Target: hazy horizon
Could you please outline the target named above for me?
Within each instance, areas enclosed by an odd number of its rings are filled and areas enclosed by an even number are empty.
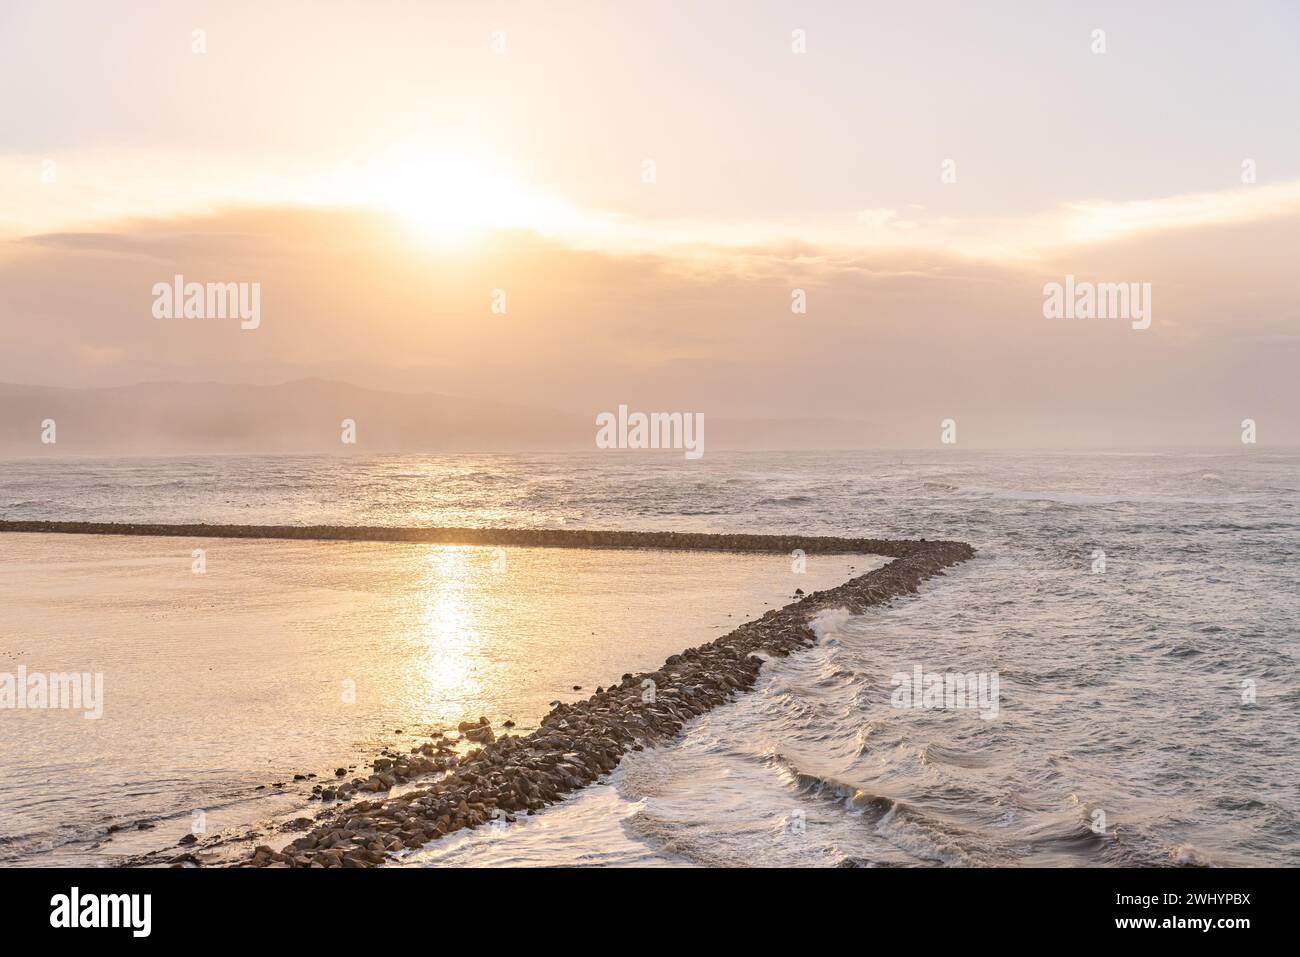
[[[476,400],[429,391],[383,390],[315,377],[267,385],[211,382],[150,382],[79,389],[0,382],[0,457],[76,457],[298,454],[498,454],[596,451],[597,422],[587,415],[551,407]],[[869,418],[708,418],[707,451],[877,451],[881,452],[960,451],[1143,453],[1182,452],[1249,454],[1253,447],[1282,452],[1296,447],[1282,443],[1226,444],[1209,439],[1166,444],[1102,443],[1068,446],[998,444],[979,434],[948,445],[925,423],[912,418],[899,423]],[[32,422],[57,421],[57,442],[45,444]],[[356,443],[340,444],[338,428],[344,417],[357,424]],[[623,449],[624,454],[643,454],[645,450]],[[681,456],[674,448],[658,454]]]

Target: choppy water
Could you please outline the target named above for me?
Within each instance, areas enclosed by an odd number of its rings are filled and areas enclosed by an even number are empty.
[[[866,534],[967,540],[980,556],[906,600],[857,618],[829,613],[818,623],[824,641],[808,653],[769,663],[756,692],[698,719],[674,745],[630,756],[607,783],[499,834],[467,835],[416,853],[418,863],[1033,864],[1086,865],[1300,863],[1300,691],[1296,662],[1300,580],[1300,454],[1235,450],[1224,453],[710,453],[699,462],[625,455],[400,457],[366,460],[232,458],[106,463],[3,462],[0,512],[10,518],[182,521],[517,525]],[[890,676],[919,665],[928,671],[996,672],[1000,678],[1000,715],[989,721],[970,711],[893,708]]]

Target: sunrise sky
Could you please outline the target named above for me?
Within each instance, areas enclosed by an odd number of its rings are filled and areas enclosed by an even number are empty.
[[[895,4],[849,3],[80,3],[0,1],[0,382],[85,387],[165,380],[271,383],[318,375],[373,387],[498,399],[586,414],[626,403],[736,417],[891,419],[933,431],[940,416],[957,416],[977,445],[1209,444],[1233,438],[1243,416],[1260,420],[1261,442],[1300,442],[1300,320],[1293,277],[1300,240],[1300,9],[1290,3]],[[150,317],[150,287],[178,272],[196,280],[261,282],[264,317],[260,329],[160,324]],[[1153,326],[1044,319],[1042,285],[1066,276],[1153,284]],[[807,290],[808,314],[790,313],[794,288]],[[490,312],[493,289],[509,294],[507,315]]]

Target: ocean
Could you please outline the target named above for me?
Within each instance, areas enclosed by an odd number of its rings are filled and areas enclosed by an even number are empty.
[[[860,615],[823,612],[814,649],[767,663],[754,691],[695,720],[674,743],[632,754],[605,781],[505,829],[464,832],[402,856],[408,866],[499,864],[1100,866],[1300,864],[1300,700],[1296,664],[1300,576],[1300,453],[1250,449],[1213,452],[709,452],[702,460],[635,452],[513,455],[0,460],[0,518],[18,520],[555,527],[945,538],[971,542],[979,554],[908,598]],[[0,861],[110,863],[175,841],[202,808],[216,828],[240,828],[307,812],[296,771],[321,775],[481,713],[528,730],[554,698],[572,700],[791,599],[863,572],[878,558],[810,556],[801,574],[785,556],[507,549],[503,573],[491,548],[215,540],[205,546],[206,573],[193,576],[190,541],[0,534],[0,670],[84,661],[105,671],[105,717],[1,711]],[[998,675],[997,717],[967,709],[895,707],[895,677],[916,670]],[[337,706],[343,680],[362,688],[359,705]]]

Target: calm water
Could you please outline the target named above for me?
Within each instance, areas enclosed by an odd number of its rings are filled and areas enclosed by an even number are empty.
[[[102,717],[90,721],[71,711],[0,711],[6,747],[0,757],[5,796],[0,806],[0,860],[97,863],[177,842],[200,809],[210,830],[309,810],[311,780],[294,782],[295,773],[333,780],[334,768],[368,761],[389,745],[407,750],[466,719],[514,720],[520,734],[535,728],[553,700],[580,699],[629,670],[653,670],[668,656],[789,600],[795,587],[826,587],[885,561],[875,555],[814,560],[797,583],[784,556],[460,547],[412,545],[0,534],[0,578],[6,585],[5,616],[0,628],[0,671],[53,670],[103,674]],[[192,573],[191,547],[205,549],[206,572]],[[102,841],[112,823],[126,829]]]
[[[513,525],[867,534],[960,538],[978,546],[980,556],[913,598],[857,618],[829,612],[818,624],[824,641],[809,653],[769,664],[756,692],[705,716],[672,746],[630,756],[608,782],[500,834],[468,834],[415,853],[412,863],[769,863],[1133,865],[1206,861],[1227,865],[1300,862],[1300,706],[1296,662],[1300,582],[1300,455],[1289,453],[944,453],[714,453],[697,462],[633,455],[202,459],[0,463],[0,512],[9,518],[169,521]],[[597,643],[604,657],[583,684],[606,679],[715,635],[741,607],[782,601],[790,589],[789,563],[761,588],[743,571],[726,601],[696,596],[708,613],[684,622],[677,591],[695,581],[708,593],[730,559],[673,574],[651,553],[629,553],[641,566],[614,574],[615,589],[640,586],[638,622]],[[892,709],[890,675],[918,665],[929,671],[998,672],[1001,694],[999,718],[985,722],[973,711]],[[294,590],[273,579],[261,599],[240,610],[236,621],[278,635]],[[421,600],[418,580],[401,590],[387,572],[357,586],[375,604]],[[599,608],[597,576],[572,582],[570,606]],[[330,573],[339,615],[347,619],[349,566],[342,562]],[[317,721],[284,721],[307,746],[330,737]],[[661,650],[632,637],[647,621],[669,629]],[[0,653],[7,661],[24,624],[6,615]],[[385,610],[364,626],[373,636],[404,627]],[[523,660],[543,636],[527,629],[515,639]],[[232,595],[213,610],[214,629],[240,600]],[[489,681],[455,703],[474,714],[473,701]],[[189,551],[173,542],[171,561],[185,562]],[[122,540],[102,539],[98,548],[126,549]],[[68,623],[84,629],[85,613],[69,613]],[[5,564],[15,536],[0,536]],[[1253,682],[1254,703],[1243,703],[1244,682]],[[260,690],[248,706],[266,707]]]

